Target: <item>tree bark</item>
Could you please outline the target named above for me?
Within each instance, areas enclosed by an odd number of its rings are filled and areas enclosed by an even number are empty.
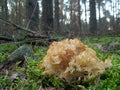
[[[51,31],[52,33],[53,27],[53,0],[42,0],[42,11],[43,9],[42,14],[42,22],[40,23],[42,23],[41,27],[42,29],[42,33],[45,35],[50,36]]]
[[[39,23],[39,9],[38,0],[26,0],[26,7],[27,11],[26,9],[27,13],[26,11],[27,15],[27,28],[28,28],[34,31],[39,32],[39,25],[38,27]]]
[[[9,18],[8,11],[7,0],[3,1],[5,2],[4,7],[5,5],[5,19],[8,20],[9,19],[8,16]]]
[[[70,26],[71,38],[73,35],[73,4],[72,6],[73,2],[74,1],[70,0]]]
[[[95,34],[97,30],[97,26],[96,13],[96,4],[95,0],[91,0],[89,1],[90,3],[90,33],[94,35],[95,35]]]
[[[54,0],[55,8],[55,12],[54,10],[55,14],[54,17],[55,15],[54,22],[55,20],[54,25],[54,29],[58,34],[59,32],[59,0]]]
[[[63,11],[64,4],[64,0],[60,0],[60,27],[62,30],[62,26],[64,22]]]
[[[2,13],[1,12],[2,15],[0,16],[6,20],[10,19],[9,18],[8,11],[7,0],[2,0],[1,3],[1,11]],[[0,24],[2,25],[1,28],[2,26],[1,31],[2,36],[3,35],[10,36],[9,33],[7,24]]]
[[[81,9],[80,0],[78,0],[78,24],[79,32],[78,30],[79,33],[77,34],[81,34],[81,30],[82,32],[81,28],[82,30],[81,25]]]
[[[100,9],[101,4],[100,3],[102,2],[98,2],[98,7],[99,17],[98,24],[98,28],[100,31],[101,21],[101,7]]]
[[[85,9],[85,23],[87,23],[87,8],[86,1],[84,5]]]

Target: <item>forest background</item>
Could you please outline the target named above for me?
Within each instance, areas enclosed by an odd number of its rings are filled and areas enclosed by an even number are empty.
[[[50,35],[48,36],[57,35],[62,35],[67,37],[78,36],[100,35],[112,35],[119,34],[120,30],[120,24],[119,26],[120,18],[120,9],[119,4],[120,6],[120,1],[118,0],[42,0],[1,0],[0,3],[0,28],[0,36],[4,36],[13,38],[20,38],[25,37],[26,32],[25,34],[24,30],[18,30],[21,28],[16,27],[13,25],[3,22],[1,19],[3,19],[11,22],[26,29],[30,29],[32,31],[39,33],[39,35]]]
[[[120,90],[120,32],[120,0],[0,0],[0,90],[52,90],[80,90],[81,88],[84,90]],[[54,76],[48,77],[42,75],[42,70],[38,67],[38,63],[42,62],[43,59],[47,52],[49,45],[54,41],[59,41],[66,38],[78,38],[85,44],[96,51],[96,55],[103,61],[108,58],[112,60],[113,67],[102,74],[99,75],[95,78],[86,82],[78,80],[73,83],[67,83],[60,80]],[[27,52],[30,57],[25,56]]]

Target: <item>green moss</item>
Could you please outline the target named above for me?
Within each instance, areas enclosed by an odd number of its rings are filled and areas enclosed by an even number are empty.
[[[96,84],[98,77],[96,77],[90,80],[84,81],[79,81],[79,80],[73,83],[69,83],[62,81],[56,77],[54,76],[43,76],[42,74],[43,70],[38,67],[38,63],[42,62],[43,57],[46,55],[46,50],[47,52],[48,47],[34,47],[34,52],[35,58],[34,60],[30,58],[26,58],[27,64],[25,67],[20,67],[17,65],[16,64],[16,69],[13,71],[21,74],[19,75],[21,76],[17,76],[17,77],[15,80],[11,81],[9,74],[1,75],[0,76],[0,87],[4,88],[2,89],[9,88],[19,90],[38,90],[40,86],[45,87],[56,87],[60,88],[61,87],[66,89],[67,90],[78,90],[80,89],[79,85],[83,85],[86,89],[87,90],[94,90],[96,87],[96,90],[119,90],[120,88],[120,56],[113,53],[113,54],[108,53],[104,54],[99,51],[98,49],[93,46],[93,43],[100,42],[100,43],[104,43],[112,38],[113,37],[103,37],[101,38],[93,37],[91,38],[83,39],[82,41],[88,45],[95,50],[98,56],[101,60],[103,60],[109,57],[110,58],[112,59],[113,67],[109,70],[100,75],[100,81]],[[1,46],[0,49],[0,62],[4,61],[8,56],[12,52],[18,47],[14,45],[8,45],[6,46]],[[118,36],[117,39],[120,39]],[[11,71],[7,72],[9,73]],[[22,73],[23,77],[21,75]],[[119,53],[119,50],[118,51]]]

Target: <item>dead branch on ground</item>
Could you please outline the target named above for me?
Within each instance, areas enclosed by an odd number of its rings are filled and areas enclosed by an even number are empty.
[[[9,25],[10,25],[14,26],[18,31],[19,29],[25,31],[29,33],[28,35],[29,37],[42,38],[50,38],[48,36],[42,35],[40,33],[33,31],[29,29],[16,24],[10,21],[6,20],[2,18],[0,18],[0,22],[1,21]]]

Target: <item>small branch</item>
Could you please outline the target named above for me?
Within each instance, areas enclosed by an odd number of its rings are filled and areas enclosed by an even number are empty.
[[[93,90],[97,90],[96,89],[100,81],[100,74],[99,74],[95,85]]]
[[[0,44],[0,46],[8,44],[13,44],[20,45],[21,43],[21,45],[25,43],[25,44],[29,44],[43,46],[47,46],[51,44],[49,43],[52,43],[54,41],[58,41],[58,39],[48,39],[50,38],[46,39],[36,39],[32,38],[30,39],[25,39],[27,40],[13,42],[5,43]]]
[[[15,40],[14,39],[9,37],[1,36],[0,35],[0,40],[11,41]]]
[[[18,25],[10,21],[6,20],[2,18],[0,18],[1,21],[5,23],[13,26],[17,28],[18,29],[19,29],[29,32],[33,34],[35,34],[37,33],[31,30]]]

